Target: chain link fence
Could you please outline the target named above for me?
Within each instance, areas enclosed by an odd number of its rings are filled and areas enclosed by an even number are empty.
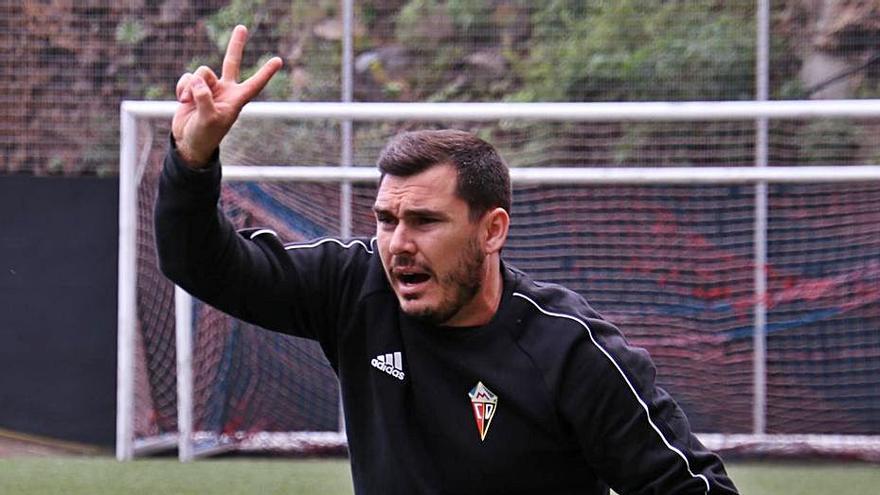
[[[354,2],[354,101],[575,101],[742,100],[755,98],[756,6],[755,0],[708,1],[622,0],[618,1],[432,0],[375,0]],[[118,104],[124,99],[172,99],[176,81],[183,72],[205,64],[218,68],[230,29],[241,22],[252,30],[243,65],[251,69],[272,53],[283,57],[285,65],[259,99],[330,102],[341,98],[343,22],[341,0],[182,0],[109,2],[91,1],[0,1],[0,96],[4,109],[0,127],[0,173],[87,175],[114,175],[118,169]],[[770,98],[860,98],[880,95],[880,9],[875,2],[786,0],[771,2]],[[801,162],[828,155],[863,161],[875,157],[858,151],[867,138],[847,123],[821,123],[778,130],[787,144],[777,145],[780,160]],[[567,128],[529,133],[583,157],[607,138],[601,129]],[[663,129],[639,129],[628,137],[630,143],[653,142],[644,153],[652,154],[668,145]],[[738,135],[744,144],[752,139],[753,129],[716,129],[715,134]],[[614,160],[616,151],[600,154],[595,163]],[[807,146],[806,152],[791,153],[789,148]],[[687,146],[678,136],[671,144]],[[617,161],[633,160],[625,152]]]

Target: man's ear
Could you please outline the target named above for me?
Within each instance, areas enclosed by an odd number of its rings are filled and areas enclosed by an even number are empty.
[[[506,241],[509,229],[510,219],[509,214],[502,208],[498,207],[488,211],[484,216],[482,220],[482,227],[485,235],[484,250],[487,255],[496,253],[501,251]]]

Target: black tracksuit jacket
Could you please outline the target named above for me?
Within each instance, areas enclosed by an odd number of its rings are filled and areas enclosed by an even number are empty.
[[[165,161],[156,210],[156,235],[161,268],[170,279],[198,298],[238,318],[268,329],[317,340],[340,380],[355,492],[360,495],[425,494],[607,494],[609,486],[620,494],[736,494],[720,460],[692,435],[685,415],[666,392],[654,385],[655,369],[646,351],[630,346],[615,327],[601,318],[578,294],[557,285],[537,282],[510,266],[503,265],[504,289],[498,312],[489,324],[471,329],[430,326],[403,315],[383,271],[374,241],[322,239],[308,244],[285,245],[269,230],[236,231],[218,209],[221,170],[217,161],[201,172],[187,168],[172,147]]]

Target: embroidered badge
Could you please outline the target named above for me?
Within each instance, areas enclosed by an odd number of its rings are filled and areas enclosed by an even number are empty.
[[[470,390],[469,394],[477,427],[481,440],[484,441],[497,408],[498,400],[497,396],[480,382]]]

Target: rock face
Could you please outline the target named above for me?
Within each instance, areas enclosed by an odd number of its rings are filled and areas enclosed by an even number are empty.
[[[799,74],[803,86],[812,98],[824,99],[853,97],[880,53],[880,2],[860,0],[790,0],[783,11],[782,23],[794,40],[800,40],[802,64]]]
[[[234,5],[259,5],[259,12],[226,12],[237,22],[262,23],[261,35],[249,42],[247,65],[255,64],[258,57],[271,53],[283,56],[291,98],[327,100],[339,95],[339,58],[342,30],[336,1],[311,3],[305,0],[175,0],[114,2],[25,0],[0,4],[0,95],[5,111],[0,131],[0,172],[95,174],[115,172],[118,160],[118,115],[120,99],[171,99],[175,81],[192,63],[219,65],[221,54],[208,33],[212,20]],[[355,26],[355,99],[362,101],[501,101],[527,86],[522,61],[541,39],[540,22],[551,22],[553,37],[568,28],[536,15],[540,5],[554,3],[493,0],[473,2],[430,0],[367,0],[357,3]],[[794,82],[806,90],[796,97],[843,98],[876,94],[880,71],[880,0],[788,0],[774,3],[772,40],[787,51],[775,54],[773,86]]]
[[[9,110],[4,114],[4,125],[0,126],[0,172],[99,174],[115,170],[118,160],[118,123],[119,101],[124,98],[144,99],[145,95],[166,99],[173,95],[172,86],[188,60],[208,50],[209,42],[191,19],[217,9],[216,1],[204,2],[196,8],[189,0],[167,0],[154,8],[146,6],[146,2],[108,2],[40,1],[4,2],[0,9],[0,45],[6,47],[0,72],[0,99]]]
[[[810,97],[816,99],[844,99],[852,96],[856,87],[855,80],[850,78],[841,78],[833,82],[829,82],[832,77],[854,70],[855,64],[846,57],[842,57],[816,50],[806,54],[799,74],[803,85],[810,91]]]

